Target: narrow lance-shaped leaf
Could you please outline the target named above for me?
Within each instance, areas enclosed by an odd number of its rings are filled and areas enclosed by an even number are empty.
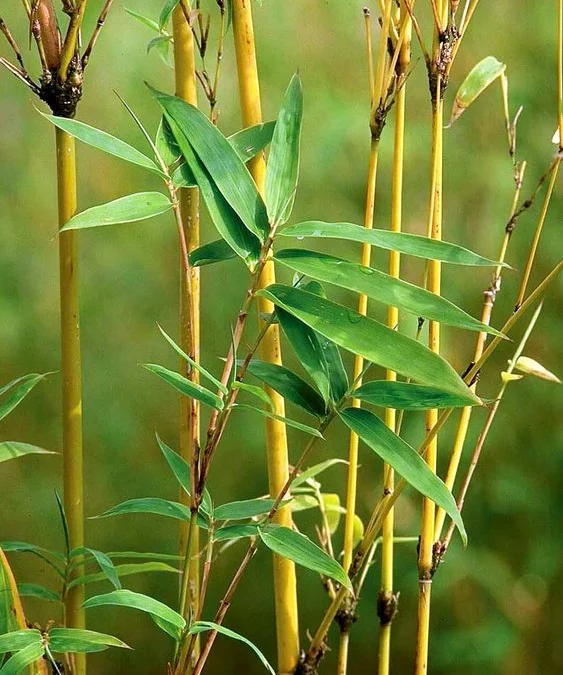
[[[348,223],[329,223],[321,221],[308,221],[286,227],[280,234],[284,236],[302,239],[311,237],[318,238],[332,238],[365,243],[387,250],[394,250],[408,255],[441,261],[446,263],[471,266],[498,266],[498,262],[485,258],[463,247],[443,241],[430,239],[424,236],[394,232],[388,230],[368,229],[356,224]]]
[[[274,419],[284,423],[286,426],[291,427],[308,434],[319,438],[323,438],[322,434],[316,429],[310,426],[303,424],[291,419],[273,413],[269,411],[245,404],[236,404],[234,409],[247,409],[262,415],[271,419]]]
[[[117,590],[109,593],[92,597],[85,602],[83,608],[89,608],[109,605],[126,607],[137,609],[161,620],[158,625],[169,633],[173,638],[178,639],[186,624],[182,616],[163,603],[146,595],[127,590]]]
[[[135,148],[127,143],[103,131],[90,126],[77,120],[40,113],[56,126],[75,138],[88,145],[114,156],[147,169],[163,177],[163,173],[151,159]]]
[[[466,397],[462,397],[443,391],[437,387],[411,383],[380,380],[367,382],[353,392],[353,397],[370,404],[382,407],[407,410],[417,410],[437,408],[464,407],[468,405]]]
[[[41,641],[38,643],[34,642],[13,654],[4,664],[0,670],[0,675],[18,675],[29,665],[43,656],[45,649]]]
[[[40,448],[36,446],[25,443],[13,441],[0,442],[0,462],[1,462],[31,454],[47,454],[52,455],[57,453]]]
[[[171,448],[156,433],[157,442],[161,451],[178,482],[187,495],[190,495],[190,467],[187,461]],[[211,518],[213,513],[213,505],[210,493],[207,488],[204,487],[200,509],[207,517]]]
[[[291,489],[298,487],[304,483],[313,479],[319,474],[323,472],[327,469],[337,464],[347,464],[347,460],[337,459],[331,459],[314,465],[303,471],[294,479],[291,485]]]
[[[128,563],[115,566],[115,572],[118,578],[134,575],[147,573],[162,572],[179,574],[179,570],[163,562],[153,561],[152,562],[136,563]],[[108,577],[104,572],[83,575],[74,579],[68,584],[67,588],[103,581],[107,581]],[[120,589],[121,585],[116,588]]]
[[[451,492],[438,476],[434,474],[420,455],[409,445],[387,427],[384,422],[371,412],[362,408],[347,408],[339,413],[341,418],[351,431],[358,435],[368,447],[378,454],[386,463],[390,465],[411,485],[423,495],[431,499],[449,515],[456,524],[465,543],[467,542],[467,536],[461,516]]]
[[[0,403],[0,420],[6,417],[32,390],[36,385],[51,373],[33,374],[25,375],[9,382],[0,388],[0,397],[10,391],[9,395],[5,400]]]
[[[207,243],[193,250],[189,255],[189,262],[194,267],[200,267],[232,259],[236,257],[236,253],[225,240],[221,239]]]
[[[0,654],[18,651],[33,644],[41,644],[41,639],[42,637],[40,631],[36,629],[21,629],[23,630],[11,631],[1,635],[0,636]]]
[[[252,360],[248,366],[248,372],[284,397],[288,401],[298,406],[309,413],[317,417],[323,417],[326,413],[325,403],[319,393],[301,378],[286,367],[258,360]]]
[[[185,141],[189,143],[223,196],[240,218],[246,227],[263,242],[269,231],[268,219],[265,206],[248,169],[225,137],[200,110],[179,98],[151,89],[153,95],[163,109],[172,131],[184,155]],[[186,156],[186,161],[191,164]]]
[[[361,315],[357,312],[303,290],[276,284],[258,292],[298,318],[309,326],[337,344],[369,361],[399,373],[423,384],[433,384],[438,381],[444,390],[466,398],[469,405],[480,401],[469,389],[452,367],[443,359],[418,342],[403,335],[370,318]]]
[[[49,647],[51,652],[58,653],[89,653],[102,651],[110,647],[114,647],[130,649],[128,645],[119,639],[113,636],[98,632],[84,629],[62,628],[54,628],[49,631]]]
[[[332,558],[306,536],[286,527],[269,525],[259,529],[260,536],[265,545],[275,553],[311,570],[318,572],[333,579],[352,591],[351,582],[341,565]]]
[[[160,29],[159,28],[158,22],[157,22],[150,18],[126,7],[124,7],[125,12],[127,13],[143,25],[147,27],[153,31],[158,33]]]
[[[230,541],[250,537],[258,536],[258,524],[235,524],[233,525],[226,525],[214,531],[213,536],[214,541]]]
[[[90,208],[74,216],[62,227],[61,231],[81,229],[133,222],[147,219],[164,213],[172,208],[172,204],[166,196],[159,192],[143,192],[125,196],[104,204]]]
[[[216,507],[214,515],[217,520],[242,520],[269,513],[275,502],[273,499],[257,498],[258,499],[245,500],[232,502]]]
[[[232,639],[242,642],[248,646],[253,650],[267,670],[273,675],[275,675],[275,672],[261,651],[249,640],[243,636],[221,625],[212,622],[204,621],[197,621],[190,627],[189,632],[191,634],[198,634],[207,631],[215,631]]]
[[[50,590],[39,584],[27,583],[22,583],[17,585],[18,592],[21,597],[32,597],[45,600],[47,601],[61,603],[62,601],[59,594]]]
[[[157,375],[171,386],[184,395],[196,399],[203,403],[219,410],[223,409],[223,402],[217,395],[200,385],[189,380],[181,375],[162,366],[155,364],[143,364],[143,367]]]
[[[323,253],[298,249],[287,249],[276,252],[276,260],[298,272],[323,282],[327,282],[352,291],[366,295],[370,298],[389,306],[393,306],[412,314],[460,328],[499,335],[498,331],[474,318],[443,297],[374,269]]]
[[[241,130],[230,136],[227,139],[242,161],[246,162],[254,157],[261,151],[271,142],[276,122],[270,121],[268,122],[251,126]]]
[[[274,404],[272,400],[266,391],[260,387],[248,384],[244,382],[234,381],[233,384],[233,389],[237,389],[241,391],[245,391],[262,402],[266,404],[271,411],[275,410],[274,409]]]
[[[175,8],[179,3],[180,0],[166,0],[159,17],[159,28],[161,31],[165,29],[170,19],[171,14]]]
[[[457,92],[452,109],[449,125],[453,124],[484,90],[500,76],[506,69],[506,65],[500,62],[494,56],[488,56],[483,59],[472,69],[463,82]]]
[[[180,503],[160,498],[138,498],[125,501],[111,508],[98,516],[91,517],[94,519],[127,514],[136,514],[140,513],[158,515],[169,517],[185,521],[190,520],[190,509],[186,506]]]
[[[251,270],[253,270],[259,258],[261,245],[259,240],[245,225],[239,216],[224,197],[202,162],[196,154],[187,139],[173,120],[167,118],[169,125],[173,132],[188,166],[203,197],[211,218],[217,230],[230,247],[244,260]]]
[[[295,73],[286,92],[276,123],[266,170],[266,201],[270,223],[276,225],[285,223],[291,213],[298,181],[301,130],[303,105],[301,84],[299,76]]]

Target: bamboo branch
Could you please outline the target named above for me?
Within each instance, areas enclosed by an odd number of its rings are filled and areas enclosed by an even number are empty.
[[[100,13],[94,30],[87,46],[83,54],[81,61],[83,70],[87,66],[92,52],[103,28],[108,14],[114,0],[106,0],[106,1]]]

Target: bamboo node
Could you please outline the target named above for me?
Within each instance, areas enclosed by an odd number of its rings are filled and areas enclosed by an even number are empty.
[[[377,615],[382,627],[390,624],[395,618],[398,612],[399,599],[400,593],[396,593],[380,590],[378,595],[377,604]]]
[[[69,118],[74,117],[78,103],[82,97],[83,74],[81,62],[76,56],[71,62],[67,78],[63,82],[60,78],[56,69],[49,71],[45,71],[41,77],[39,96],[50,108],[54,115]]]

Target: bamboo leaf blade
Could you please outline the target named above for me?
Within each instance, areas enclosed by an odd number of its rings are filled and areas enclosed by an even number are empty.
[[[251,126],[243,129],[227,137],[227,139],[237,154],[244,163],[251,159],[264,149],[271,141],[276,123],[275,120],[264,123]]]
[[[193,250],[189,255],[190,264],[194,267],[200,267],[232,259],[236,257],[236,253],[228,243],[224,240],[220,239],[208,243]]]
[[[481,403],[479,399],[472,393],[450,364],[420,343],[397,332],[374,320],[336,303],[300,289],[274,284],[259,293],[295,316],[316,331],[341,347],[361,356],[371,362],[397,372],[422,384],[433,384],[438,381],[444,390],[466,398],[468,404]]]
[[[248,366],[248,372],[289,401],[316,417],[322,417],[327,413],[324,401],[317,391],[295,373],[283,366],[255,359]]]
[[[117,590],[109,593],[96,596],[90,598],[84,603],[83,607],[87,609],[89,608],[103,606],[119,606],[137,609],[161,620],[157,625],[162,628],[171,635],[174,639],[178,639],[186,624],[184,618],[175,611],[163,603],[149,596],[131,591],[127,590]]]
[[[216,507],[214,514],[216,520],[242,520],[269,513],[274,505],[275,500],[266,498],[257,498],[255,499],[236,501],[224,504],[220,506]]]
[[[353,397],[370,404],[387,408],[407,410],[422,410],[436,408],[444,408],[463,407],[468,405],[466,397],[460,397],[429,385],[420,385],[412,383],[380,380],[367,382],[353,392]]]
[[[182,154],[204,199],[210,217],[218,232],[229,245],[246,263],[252,271],[259,258],[261,246],[259,239],[249,230],[236,212],[226,200],[202,162],[194,151],[187,138],[183,136],[180,130],[172,120],[168,120],[168,124],[178,139]]]
[[[23,671],[28,666],[35,661],[41,658],[45,654],[45,649],[41,641],[39,644],[35,643],[30,644],[19,651],[15,652],[4,664],[0,669],[0,675],[17,675]]]
[[[234,409],[247,409],[269,418],[277,420],[284,423],[285,425],[293,428],[318,438],[323,438],[322,434],[317,429],[280,415],[275,414],[269,411],[245,404],[235,404]]]
[[[463,522],[455,501],[450,491],[442,481],[432,471],[421,456],[409,445],[387,427],[384,422],[371,412],[363,408],[346,408],[338,414],[348,428],[362,439],[367,446],[379,455],[384,462],[390,465],[412,486],[424,496],[435,502],[437,506],[443,508],[456,524],[465,544],[467,541],[467,536]]]
[[[59,653],[89,653],[103,651],[110,647],[114,647],[130,649],[128,645],[119,639],[113,636],[95,631],[83,629],[65,628],[53,628],[48,632],[49,640],[49,647],[52,652]]]
[[[4,441],[0,443],[0,462],[3,462],[12,459],[32,454],[40,454],[55,455],[59,453],[51,451],[26,443],[14,441]]]
[[[289,559],[297,564],[329,577],[352,591],[351,581],[341,565],[307,537],[287,527],[270,525],[259,529],[260,538],[269,549],[281,556]]]
[[[179,4],[180,0],[166,0],[166,1],[160,12],[158,26],[160,31],[165,29],[169,21],[173,11],[178,4]]]
[[[235,524],[233,525],[226,525],[214,531],[213,536],[214,541],[229,541],[244,538],[258,536],[258,524]]]
[[[120,578],[133,575],[157,572],[162,572],[179,574],[179,570],[163,562],[153,561],[152,562],[136,563],[128,563],[115,566],[115,574]],[[68,586],[70,588],[79,585],[83,585],[108,580],[108,576],[104,572],[87,574],[72,580]],[[116,589],[121,590],[121,584]]]
[[[356,224],[342,222],[334,223],[319,221],[307,221],[286,227],[279,235],[283,236],[304,239],[309,237],[318,238],[333,238],[369,244],[376,247],[388,250],[394,250],[408,255],[441,261],[446,263],[469,266],[497,266],[499,263],[479,255],[463,247],[440,240],[433,240],[421,235],[393,232],[388,230],[368,229]]]
[[[498,78],[506,71],[506,64],[499,62],[494,56],[488,56],[483,59],[473,67],[459,88],[454,101],[448,126],[451,126],[480,95]]]
[[[211,630],[215,631],[232,639],[242,642],[251,648],[271,675],[275,675],[275,672],[261,651],[249,640],[243,636],[221,625],[212,622],[204,621],[197,621],[190,627],[189,632],[191,634],[197,634]]]
[[[161,192],[143,192],[125,196],[101,205],[92,207],[72,217],[60,230],[64,231],[82,229],[134,222],[148,219],[164,213],[172,208],[172,202]]]
[[[62,600],[59,594],[48,589],[41,585],[32,583],[19,583],[17,586],[18,592],[21,597],[32,597],[52,602],[62,603]]]
[[[375,269],[322,253],[300,249],[287,249],[276,252],[274,259],[299,273],[367,296],[376,301],[419,316],[459,328],[500,335],[498,331],[476,319],[448,300],[415,285],[389,275]]]
[[[111,155],[149,170],[164,178],[163,173],[149,157],[124,141],[104,131],[97,129],[75,119],[59,117],[42,113],[41,114],[56,126],[75,138],[88,145]]]
[[[185,521],[190,520],[190,509],[186,506],[180,503],[160,498],[138,498],[125,501],[111,508],[99,515],[90,518],[96,519],[128,514],[146,514],[159,515]]]
[[[249,394],[258,399],[263,403],[265,403],[271,411],[274,411],[275,406],[271,398],[265,390],[260,387],[253,385],[248,384],[244,382],[235,380],[232,385],[233,389],[237,389],[241,391],[245,391]]]
[[[238,215],[246,227],[263,242],[269,231],[268,219],[265,206],[254,182],[247,168],[227,139],[200,110],[177,97],[167,95],[151,88],[151,92],[162,108],[183,154],[186,142],[191,146],[224,198]],[[191,164],[186,156],[186,161]]]
[[[299,169],[300,143],[303,110],[302,89],[299,76],[295,74],[292,78],[285,95],[275,126],[266,171],[266,180],[265,189],[267,210],[270,223],[276,225],[285,223],[291,212],[297,186]]]
[[[319,474],[331,467],[338,464],[349,464],[346,460],[334,458],[336,459],[330,459],[312,466],[298,474],[291,484],[291,490],[315,478]]]
[[[18,651],[33,644],[41,644],[41,632],[36,629],[20,629],[22,630],[13,631],[0,635],[0,652],[1,654]]]
[[[11,413],[32,390],[34,387],[50,373],[39,374],[34,373],[23,376],[11,381],[0,388],[0,397],[12,390],[6,400],[0,403],[0,420],[4,419],[7,415]]]
[[[155,364],[142,364],[144,368],[158,376],[171,386],[182,394],[191,398],[198,400],[203,403],[218,410],[222,410],[223,406],[223,402],[221,398],[209,390],[202,386],[189,380],[183,376],[162,366]]]

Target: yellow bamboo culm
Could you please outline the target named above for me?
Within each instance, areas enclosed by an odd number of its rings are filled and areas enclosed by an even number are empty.
[[[427,675],[428,657],[432,576],[434,571],[434,540],[436,507],[433,500],[423,498],[421,532],[418,562],[419,589],[418,600],[416,649],[415,656],[415,675]],[[427,236],[435,240],[442,239],[442,177],[443,155],[443,93],[441,77],[435,70],[431,75],[435,80],[435,85],[432,95],[432,144],[431,167],[431,187]],[[432,260],[428,264],[427,289],[439,295],[441,291],[441,262]],[[437,355],[440,351],[440,324],[435,321],[430,321],[428,347]],[[426,462],[432,471],[436,473],[438,446],[438,440],[436,436],[429,445],[426,454]],[[436,0],[437,15],[443,25],[446,24],[448,5],[447,0]],[[432,409],[426,413],[426,427],[427,433],[435,426],[438,419],[438,410]],[[440,48],[437,32],[435,29],[434,49],[436,56]]]
[[[68,522],[70,549],[84,547],[83,447],[82,440],[82,399],[78,267],[77,250],[77,232],[70,230],[59,233],[60,299],[62,395],[63,467],[64,506]],[[77,204],[75,150],[75,140],[57,127],[56,138],[59,226],[63,226],[75,213]],[[82,606],[85,597],[83,585],[79,584],[67,591],[65,599],[65,626],[73,628],[85,628],[85,612]],[[75,654],[73,674],[84,675],[86,671],[86,659],[84,654]],[[74,578],[84,575],[84,564],[78,564],[73,571]]]
[[[197,105],[197,83],[194,38],[183,8],[179,4],[172,13],[174,44],[174,67],[176,95],[192,105]],[[200,269],[191,267],[188,275],[182,254],[180,254],[180,347],[198,363],[200,359]],[[200,431],[200,406],[197,400],[180,397],[180,421],[179,444],[180,454],[189,464],[192,460],[195,446],[199,443]],[[179,197],[182,222],[188,253],[199,246],[199,194],[197,188],[181,189]],[[199,555],[191,556],[189,571],[190,586],[189,591],[190,599],[187,605],[193,616],[199,616]],[[188,523],[182,523],[180,527],[180,556],[185,557],[188,537]],[[190,380],[197,383],[199,379],[198,372],[181,360],[181,367]],[[199,531],[196,525],[191,534],[190,548],[197,553],[199,549]],[[189,496],[182,490],[180,494],[180,501],[189,506]],[[199,639],[193,652],[193,658],[197,658],[199,651]]]
[[[397,598],[393,590],[393,571],[394,511],[392,507],[382,525],[382,536],[380,608],[380,625],[378,663],[378,675],[389,675],[391,659],[390,655],[392,622],[397,608]],[[392,181],[391,232],[402,232],[402,203],[406,94],[406,83],[402,83],[397,94],[396,101],[393,166]],[[406,23],[406,32],[399,59],[399,73],[406,73],[410,60],[411,25],[410,16],[402,2],[398,12],[398,24]],[[400,278],[400,253],[391,250],[389,258],[389,275],[396,278]],[[395,487],[394,470],[386,464],[384,471],[384,492],[391,495]],[[390,429],[397,432],[396,409],[385,409],[385,422]],[[387,325],[396,330],[399,320],[398,308],[389,306],[388,310]],[[397,377],[396,372],[387,370],[386,375],[387,381],[395,381]]]
[[[262,123],[260,92],[255,46],[253,22],[250,0],[233,0],[233,25],[242,121],[245,127]],[[273,564],[278,662],[278,673],[293,673],[298,661],[299,652],[298,609],[295,564],[287,559],[274,554]],[[266,426],[267,457],[270,495],[277,495],[285,484],[289,474],[289,469],[286,428],[282,422],[267,419]],[[268,330],[261,343],[261,357],[266,361],[281,365],[281,355],[279,327],[273,324]],[[265,179],[265,158],[261,153],[249,162],[249,168],[259,190],[263,195]],[[274,262],[268,261],[265,266],[260,279],[260,286],[264,287],[275,282]],[[291,510],[287,507],[279,510],[273,522],[292,528]],[[266,389],[274,404],[276,414],[285,416],[284,399],[271,389]],[[258,310],[260,315],[271,313],[274,309],[273,305],[263,298],[258,298]]]

